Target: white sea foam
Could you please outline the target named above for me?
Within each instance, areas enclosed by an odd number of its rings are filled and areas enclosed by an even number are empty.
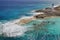
[[[0,28],[2,28],[0,29],[0,34],[2,34],[2,33],[5,34],[3,36],[7,36],[7,37],[16,37],[16,36],[21,36],[24,35],[25,32],[27,31],[27,27],[26,26],[21,26],[21,25],[15,24],[16,22],[18,22],[20,19],[14,20],[14,21],[9,21],[10,22],[4,23],[4,24],[0,23]],[[2,31],[1,31],[2,30]]]
[[[39,15],[39,14],[45,14],[43,12],[35,12],[36,10],[33,10],[29,14],[32,14],[32,16]],[[37,9],[38,10],[38,9]]]
[[[33,18],[33,16],[23,16],[19,19],[26,19]]]
[[[33,15],[33,16],[41,14],[45,14],[42,12],[36,12],[32,13]]]
[[[57,4],[53,7],[57,7],[60,6],[60,2],[59,4]]]

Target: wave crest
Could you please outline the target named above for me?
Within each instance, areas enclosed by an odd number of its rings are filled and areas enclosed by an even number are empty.
[[[13,37],[20,36],[25,35],[23,34],[27,31],[27,27],[26,26],[22,26],[17,24],[14,24],[20,20],[19,18],[18,20],[10,21],[3,24],[4,23],[0,23],[0,34],[1,34],[6,37]]]

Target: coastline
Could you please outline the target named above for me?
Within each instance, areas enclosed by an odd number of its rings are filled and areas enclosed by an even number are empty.
[[[8,37],[14,37],[19,35],[22,36],[26,31],[28,31],[28,28],[24,26],[21,25],[25,24],[32,21],[33,20],[39,19],[40,20],[40,17],[41,19],[47,19],[47,18],[55,18],[55,17],[60,17],[60,16],[45,16],[45,13],[44,12],[35,12],[36,10],[32,11],[34,14],[32,16],[23,16],[21,18],[6,23],[2,25],[4,25],[4,30],[3,30],[6,33],[6,36],[8,36]],[[16,35],[13,35],[12,32],[16,32],[14,30],[18,29],[18,31],[19,33],[16,33]],[[35,16],[39,16],[39,18],[36,18]],[[9,31],[10,31],[11,35],[9,35]],[[54,8],[59,6],[59,5],[58,6],[54,6]],[[19,32],[19,29],[21,32]],[[41,15],[43,15],[42,17]],[[45,17],[43,18],[43,17]],[[13,29],[11,30],[11,29]],[[23,30],[23,29],[25,29]],[[43,9],[44,10],[44,9]],[[47,14],[46,15],[47,15]],[[7,30],[7,31],[6,31]],[[14,33],[15,34],[15,33]],[[5,35],[5,34],[4,34]],[[8,34],[8,35],[7,34]],[[11,36],[12,35],[12,36]]]
[[[33,15],[32,16],[24,16],[20,18],[20,20],[18,24],[21,24],[22,23],[22,24],[25,24],[33,20],[35,20],[39,18],[36,18],[36,16],[39,16],[40,18],[42,18],[42,19],[46,19],[46,18],[54,18],[54,17],[60,17],[60,16],[56,16],[56,14],[55,15],[45,14],[44,11],[43,12],[36,12],[37,10],[33,10],[33,11],[31,11]],[[49,8],[46,10],[46,9],[42,9],[42,10],[45,10],[45,11],[50,12],[48,10],[50,10],[51,12],[52,8],[51,9]],[[56,5],[54,6],[55,9],[57,7],[60,6],[60,5]],[[48,15],[50,15],[49,17]],[[51,13],[54,14],[54,13]],[[44,18],[43,17],[44,17]],[[23,20],[23,21],[22,21]],[[22,22],[21,21],[22,21]]]
[[[58,4],[53,7],[57,7],[60,6],[60,4]]]

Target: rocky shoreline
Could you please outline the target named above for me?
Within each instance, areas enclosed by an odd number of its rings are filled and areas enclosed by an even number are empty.
[[[41,10],[34,10],[35,13],[37,13],[36,15],[33,15],[33,17],[30,18],[25,18],[20,20],[18,24],[25,24],[33,20],[36,20],[36,19],[44,19],[44,18],[49,18],[49,17],[52,18],[52,17],[60,17],[60,6],[54,7],[53,9],[52,8],[46,8]],[[40,13],[39,15],[38,13]],[[42,13],[42,14],[41,14]]]
[[[42,18],[54,16],[60,16],[60,6],[58,6],[56,7],[52,8],[54,9],[50,8],[46,8],[41,10],[38,10],[34,11],[38,13],[39,12],[43,12],[44,14],[35,15],[36,18]]]

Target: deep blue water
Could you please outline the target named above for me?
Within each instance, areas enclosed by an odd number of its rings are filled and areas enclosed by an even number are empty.
[[[45,7],[50,6],[50,2],[43,2],[45,1],[37,2],[24,2],[12,1],[0,1],[0,20],[10,20],[19,18],[24,15],[26,16],[30,16],[31,14],[28,13],[33,10],[45,8]]]

